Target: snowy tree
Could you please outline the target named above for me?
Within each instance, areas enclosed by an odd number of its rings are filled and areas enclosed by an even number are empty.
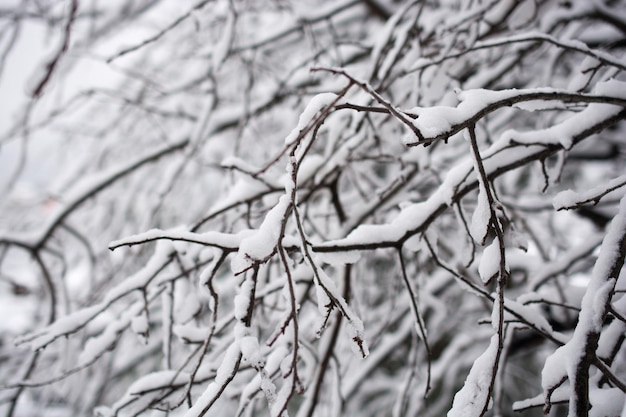
[[[626,416],[626,279],[621,272],[626,254],[626,128],[626,6],[623,0],[342,0],[338,1],[254,0],[80,0],[52,1],[22,0],[0,6],[0,72],[5,105],[0,145],[0,312],[0,413],[8,417],[45,415],[298,416],[502,416],[515,415]]]

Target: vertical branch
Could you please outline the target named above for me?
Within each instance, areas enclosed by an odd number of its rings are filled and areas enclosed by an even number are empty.
[[[398,248],[398,254],[400,262],[402,277],[410,299],[411,308],[415,318],[415,324],[416,330],[420,337],[423,341],[426,352],[427,362],[427,378],[424,396],[425,398],[427,396],[430,390],[431,376],[431,352],[428,341],[426,328],[417,303],[417,295],[413,290],[410,280],[409,280],[404,259],[401,248]]]
[[[198,359],[190,375],[185,387],[183,396],[180,401],[180,404],[187,399],[188,406],[191,407],[191,390],[197,374],[210,345],[216,329],[218,305],[219,303],[219,296],[213,286],[213,279],[229,253],[222,251],[219,258],[208,268],[200,275],[200,284],[207,287],[211,295],[211,299],[213,300],[210,330],[202,345]]]
[[[204,416],[215,403],[222,395],[227,387],[232,381],[238,372],[243,358],[243,353],[238,338],[242,336],[237,326],[242,324],[246,328],[250,327],[251,322],[254,311],[254,302],[259,266],[257,263],[252,266],[252,276],[246,279],[242,285],[241,292],[237,295],[242,297],[242,301],[247,301],[247,305],[240,305],[246,309],[244,314],[235,306],[235,318],[238,322],[235,326],[235,340],[229,346],[221,363],[218,368],[214,381],[207,387],[198,401],[190,409],[185,416],[191,417],[192,416],[197,417]],[[224,259],[224,254],[223,254],[209,271],[210,275],[208,281],[212,279]],[[207,350],[213,334],[215,323],[213,323],[211,332],[204,344],[200,361],[202,357]],[[193,373],[194,376],[199,366],[199,363]],[[192,384],[192,378],[187,384]],[[252,285],[246,285],[249,281]],[[213,307],[217,310],[217,304]],[[235,300],[236,305],[239,300]],[[245,294],[244,291],[250,291]]]
[[[281,417],[286,411],[289,400],[298,389],[301,384],[298,377],[297,368],[299,349],[298,303],[295,288],[295,281],[289,265],[288,257],[282,243],[284,237],[290,210],[286,209],[281,222],[281,227],[278,240],[277,251],[285,272],[289,297],[290,312],[289,313],[291,324],[293,327],[293,348],[291,360],[290,369],[285,377],[290,377],[290,384],[289,391],[283,400],[283,404],[277,403],[271,405],[271,415]],[[290,206],[295,212],[296,208],[296,189],[297,183],[294,151],[295,153],[295,147],[291,154],[288,167],[292,171],[285,188],[286,192],[290,199]]]
[[[46,70],[43,76],[31,94],[32,97],[36,99],[40,97],[45,87],[51,78],[53,73],[64,53],[66,53],[69,47],[71,30],[76,14],[78,7],[78,0],[71,0],[70,8],[68,18],[64,29],[63,38],[61,46],[55,55],[46,65]]]
[[[505,381],[506,374],[505,369],[507,362],[507,357],[509,356],[512,338],[515,330],[514,326],[505,325],[505,339],[501,357],[502,365],[502,372],[499,372],[496,376],[496,380],[494,384],[494,392],[493,397],[494,399],[493,412],[495,416],[501,416],[505,414],[502,405],[502,399],[505,397],[507,388]]]
[[[493,325],[496,329],[498,341],[497,346],[497,350],[493,365],[493,369],[489,385],[489,392],[492,393],[495,382],[503,347],[505,334],[504,323],[504,289],[506,285],[507,275],[504,235],[501,224],[495,211],[496,202],[493,194],[490,185],[478,147],[475,129],[475,124],[468,127],[472,151],[476,164],[479,182],[484,188],[489,205],[490,217],[489,223],[495,233],[498,244],[500,258],[498,276],[496,282],[496,306],[494,306],[494,314],[492,315]],[[488,399],[484,405],[482,415],[487,412],[489,405]]]
[[[173,323],[174,319],[173,315],[174,311],[174,282],[171,281],[166,284],[167,289],[163,294],[163,303],[162,301],[163,309],[163,345],[164,365],[165,369],[171,369],[172,363],[172,343]]]
[[[41,257],[40,251],[33,250],[32,255],[39,267],[41,271],[50,296],[50,309],[47,324],[51,324],[56,320],[57,300],[56,287],[54,283],[51,275]]]
[[[327,370],[330,364],[330,359],[334,356],[334,351],[338,338],[339,332],[341,328],[343,316],[338,313],[334,322],[328,342],[325,347],[324,353],[321,355],[321,359],[317,367],[314,381],[310,389],[312,393],[305,405],[309,409],[302,411],[303,415],[307,417],[312,417],[318,403],[319,396]],[[352,266],[349,264],[345,265],[344,274],[344,298],[349,299],[351,272]]]
[[[280,417],[286,411],[289,400],[297,390],[300,385],[300,383],[297,371],[297,367],[299,344],[299,326],[297,314],[297,307],[298,305],[295,292],[295,283],[290,269],[289,264],[285,250],[280,241],[278,247],[278,252],[286,274],[289,293],[290,312],[293,329],[293,348],[289,374],[291,382],[290,390],[282,405],[278,404],[281,408],[277,412],[271,414]],[[283,226],[283,235],[284,233],[284,224]]]
[[[32,250],[31,254],[40,268],[50,296],[50,304],[47,324],[52,324],[56,319],[57,300],[56,289],[51,276],[38,250]],[[27,380],[36,367],[41,351],[42,350],[37,350],[30,355],[28,362],[22,375],[20,380]],[[17,390],[12,399],[11,404],[7,413],[7,417],[12,417],[20,397],[26,387],[21,385]]]

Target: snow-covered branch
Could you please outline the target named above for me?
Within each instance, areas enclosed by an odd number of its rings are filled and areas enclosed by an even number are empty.
[[[626,99],[623,0],[566,1],[348,0],[337,2],[186,0],[178,2],[81,0],[57,3],[28,1],[0,8],[0,88],[11,84],[23,49],[40,70],[30,84],[37,97],[7,98],[6,122],[0,134],[0,171],[7,174],[0,206],[0,312],[7,319],[0,322],[0,415],[12,417],[35,414],[138,416],[161,412],[192,417],[222,415],[251,416],[401,415],[482,417],[543,408],[555,415],[622,415],[624,411],[626,303],[624,277],[624,188]]]

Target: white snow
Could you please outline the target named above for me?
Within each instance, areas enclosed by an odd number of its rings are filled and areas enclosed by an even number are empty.
[[[527,132],[510,131],[503,133],[495,143],[481,153],[487,175],[500,168],[510,166],[546,149],[542,146],[549,144],[561,144],[566,147],[571,146],[573,138],[585,131],[591,125],[604,121],[620,112],[622,107],[613,105],[592,103],[579,113],[549,128]],[[361,225],[343,239],[332,240],[316,246],[340,250],[347,247],[364,246],[386,242],[396,242],[409,232],[418,230],[443,204],[450,205],[457,190],[471,181],[472,160],[468,158],[451,169],[443,184],[425,201],[413,204],[407,207],[390,223],[381,225]],[[501,98],[505,98],[514,92],[502,93]],[[510,146],[521,143],[527,146]],[[494,99],[493,95],[488,95],[488,99]]]
[[[409,110],[409,112],[417,114],[418,118],[413,121],[414,126],[419,130],[426,139],[431,139],[447,133],[452,133],[454,126],[462,123],[467,120],[475,118],[479,113],[489,106],[502,101],[527,94],[554,92],[554,89],[546,88],[521,90],[511,89],[496,91],[481,89],[474,89],[458,92],[457,96],[460,102],[456,107],[448,106],[416,107]],[[413,143],[406,143],[409,145]]]
[[[315,285],[317,305],[319,313],[323,321],[327,315],[328,315],[329,311],[332,307],[332,303],[326,292],[317,280],[315,280]]]
[[[452,409],[447,413],[447,417],[475,417],[480,416],[484,407],[490,400],[490,395],[489,388],[497,355],[498,343],[498,335],[494,334],[491,339],[489,346],[481,356],[475,360],[462,388],[454,397]]]
[[[147,315],[141,314],[132,319],[131,324],[131,328],[133,332],[139,335],[145,335],[148,333],[149,325]]]
[[[491,208],[489,202],[485,185],[479,179],[479,188],[476,207],[472,216],[469,228],[472,237],[479,245],[484,245],[488,234],[491,217]]]
[[[547,358],[542,373],[542,386],[544,390],[544,394],[564,377],[568,377],[570,381],[574,381],[577,377],[577,368],[585,356],[585,350],[590,338],[601,333],[604,318],[607,311],[607,306],[615,286],[617,277],[612,276],[610,271],[617,257],[621,256],[619,246],[626,233],[626,197],[621,199],[619,211],[610,224],[601,246],[599,255],[594,266],[591,279],[582,300],[578,322],[571,340],[559,348]],[[570,401],[570,407],[574,405],[574,401]],[[570,408],[570,414],[574,414],[573,409]]]
[[[526,294],[519,297],[516,301],[505,298],[505,308],[516,314],[528,323],[541,330],[549,334],[553,334],[553,330],[551,326],[544,315],[543,315],[539,305],[527,305],[523,303],[533,299],[533,297]],[[506,312],[505,315],[505,320],[510,318],[511,313]]]
[[[200,343],[204,341],[210,333],[210,327],[199,327],[193,323],[189,323],[182,325],[178,324],[173,326],[173,333],[185,342]]]
[[[364,326],[362,321],[347,303],[332,279],[326,273],[323,269],[318,267],[317,269],[318,273],[316,277],[319,281],[316,280],[316,292],[318,296],[318,309],[323,316],[326,316],[325,301],[330,302],[330,297],[338,303],[338,307],[348,322],[348,330],[351,339],[354,343],[352,346],[354,352],[360,354],[364,359],[369,353],[369,349],[366,342],[364,332]],[[321,292],[326,294],[319,294]]]
[[[271,417],[288,417],[288,413],[286,409],[282,414],[280,413],[283,407],[287,402],[291,393],[291,384],[289,380],[285,380],[283,384],[277,394],[274,404],[270,408],[270,413]],[[293,373],[291,377],[293,379]]]
[[[539,111],[543,110],[562,109],[566,108],[565,104],[561,101],[557,100],[532,100],[514,104],[513,107],[526,111],[531,112]]]
[[[601,389],[595,388],[591,388],[589,394],[589,399],[592,407],[589,411],[589,417],[597,417],[620,416],[623,408],[626,405],[624,391],[623,393],[619,388],[605,388]]]
[[[493,277],[497,276],[500,270],[500,264],[501,258],[499,241],[495,238],[492,243],[485,248],[481,256],[478,271],[483,283],[487,284]]]
[[[336,252],[332,252],[320,253],[316,254],[317,258],[323,262],[335,266],[339,266],[349,264],[353,264],[357,262],[361,257],[362,253],[359,251],[340,251]]]
[[[246,230],[236,233],[209,232],[201,233],[196,233],[177,229],[168,230],[154,229],[114,241],[109,244],[109,248],[116,248],[122,246],[139,244],[147,241],[160,240],[183,241],[232,250],[237,249],[244,238],[252,234],[252,230]]]
[[[289,353],[288,349],[282,344],[277,345],[269,353],[264,367],[244,388],[241,395],[240,405],[239,410],[246,406],[257,393],[261,389],[265,395],[270,409],[276,400],[276,387],[269,377],[268,375],[274,374],[279,368],[281,363]]]
[[[203,410],[214,402],[219,394],[220,389],[226,384],[227,384],[230,377],[235,371],[241,358],[241,353],[238,344],[233,343],[228,348],[218,368],[214,379],[207,387],[202,394],[189,410],[184,415],[184,417],[197,417],[201,416]]]
[[[247,317],[248,311],[253,300],[251,299],[252,293],[254,289],[254,282],[251,277],[248,277],[242,284],[237,295],[235,296],[234,301],[234,317],[238,320],[243,321]]]
[[[313,154],[309,155],[301,161],[298,167],[297,178],[299,184],[301,184],[312,178],[319,169],[326,164],[327,160],[326,158],[319,154]]]
[[[235,274],[239,273],[251,267],[254,263],[265,262],[273,253],[279,241],[282,227],[282,223],[287,211],[290,207],[291,201],[289,195],[282,195],[278,203],[266,215],[264,220],[258,229],[249,236],[240,241],[238,253],[231,260],[231,268]]]
[[[226,195],[217,201],[211,208],[207,216],[222,212],[230,207],[250,201],[263,195],[268,193],[269,190],[267,185],[263,182],[247,176],[248,177],[241,178],[233,185],[228,188]],[[277,184],[273,184],[278,188],[281,187]]]
[[[253,368],[258,369],[262,368],[265,362],[264,358],[260,351],[259,347],[258,338],[251,336],[246,336],[239,339],[239,344],[243,357]]]
[[[251,366],[257,370],[261,370],[265,364],[265,357],[261,350],[258,339],[250,334],[250,329],[245,327],[242,323],[237,323],[235,331],[235,339],[238,344],[243,357]]]
[[[435,137],[450,130],[453,124],[460,122],[462,119],[454,112],[455,108],[447,106],[432,106],[434,107],[422,108],[414,108],[410,111],[418,114],[418,118],[413,123],[426,138]]]
[[[319,112],[326,108],[338,100],[338,96],[333,93],[320,93],[313,97],[300,115],[298,122],[296,126],[285,139],[285,145],[292,145],[299,137],[302,132],[309,124]]]
[[[133,318],[137,317],[144,307],[142,302],[136,302],[123,312],[120,317],[110,322],[106,327],[102,333],[94,337],[89,338],[86,342],[81,352],[78,357],[77,363],[79,366],[91,363],[103,354],[118,341],[120,334],[130,326]]]
[[[138,395],[142,392],[156,389],[161,387],[165,387],[173,385],[177,385],[186,383],[190,375],[186,372],[177,370],[163,370],[149,373],[141,377],[131,384],[127,390],[128,393]]]
[[[318,246],[335,246],[366,245],[370,243],[389,242],[395,242],[402,238],[407,231],[417,227],[437,208],[444,203],[442,198],[442,193],[436,192],[427,200],[423,202],[414,203],[404,207],[397,217],[390,224],[376,225],[362,225],[358,227],[346,237],[340,240],[328,241]]]
[[[616,278],[610,278],[598,287],[593,297],[592,303],[592,310],[594,313],[591,318],[591,323],[595,329],[601,329],[608,304],[610,302],[616,282]]]
[[[467,179],[471,172],[473,165],[474,167],[473,159],[467,157],[466,159],[457,164],[448,171],[443,182],[438,190],[442,195],[443,201],[449,206],[451,206],[458,187]]]
[[[613,105],[601,103],[591,103],[582,111],[560,123],[551,126],[551,127],[541,130],[525,132],[508,131],[502,134],[500,146],[513,143],[528,144],[558,144],[567,150],[572,147],[574,137],[585,131],[588,127],[619,113],[623,108]]]
[[[469,120],[474,120],[482,114],[498,107],[512,105],[529,110],[536,110],[541,108],[559,106],[550,97],[559,93],[570,94],[570,91],[547,88],[513,89],[495,91],[480,89],[461,91],[457,95],[461,102],[455,107],[450,106],[416,107],[408,111],[417,114],[418,118],[413,121],[414,126],[420,131],[426,140],[453,134],[463,127],[463,123]],[[597,103],[592,103],[576,116],[563,123],[553,126],[546,130],[551,130],[553,134],[552,143],[559,143],[568,150],[572,145],[572,138],[575,131],[580,131],[583,126],[588,126],[599,118],[605,118],[608,110],[612,115],[620,111],[622,107],[609,104]],[[613,80],[599,84],[595,90],[596,94],[620,98],[626,97],[626,83]],[[523,135],[516,135],[509,138],[522,143],[537,143],[537,141]],[[537,103],[537,95],[545,96],[544,104]],[[411,138],[407,145],[417,145],[416,138]],[[585,117],[577,117],[584,113]]]
[[[581,192],[576,192],[572,190],[565,190],[558,193],[553,200],[553,205],[556,211],[575,207],[579,204],[581,204],[586,201],[591,201],[601,196],[609,190],[616,189],[625,185],[626,185],[626,175],[622,175],[605,183]]]

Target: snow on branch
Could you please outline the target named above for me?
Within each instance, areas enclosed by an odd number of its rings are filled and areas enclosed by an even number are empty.
[[[0,22],[9,34],[0,48],[0,72],[9,66],[33,22],[46,22],[51,33],[64,34],[55,55],[39,59],[36,93],[1,138],[0,164],[23,164],[0,202],[0,313],[12,319],[1,321],[0,412],[12,417],[33,411],[68,415],[139,416],[155,413],[183,415],[358,416],[480,417],[568,403],[571,416],[624,414],[626,301],[622,267],[626,250],[626,198],[617,206],[624,189],[626,92],[622,12],[625,0],[608,2],[413,0],[271,1],[192,0],[188,2],[73,0],[65,5],[30,1],[0,8]],[[524,368],[523,384],[513,370]],[[2,342],[17,339],[20,349]]]
[[[267,214],[261,226],[249,236],[245,237],[241,242],[237,254],[231,259],[231,268],[235,274],[240,274],[251,268],[255,265],[266,262],[276,252],[276,248],[282,236],[283,224],[291,206],[291,201],[289,196],[284,195],[280,199],[277,205],[272,208]]]
[[[478,416],[482,415],[488,410],[490,403],[490,388],[495,374],[494,363],[497,363],[498,349],[499,342],[498,335],[493,335],[489,345],[485,352],[478,358],[474,362],[462,389],[455,395],[452,408],[447,415],[449,417],[455,417]]]
[[[412,236],[425,230],[438,215],[478,186],[478,179],[469,179],[473,164],[467,159],[450,170],[441,186],[424,201],[408,205],[387,225],[361,225],[345,238],[326,242],[314,246],[314,251],[323,252],[344,251],[396,247]],[[530,162],[546,158],[564,148],[555,141],[559,131],[567,131],[568,144],[572,145],[597,132],[626,118],[626,110],[610,105],[597,104],[597,108],[589,111],[587,123],[580,123],[580,118],[576,116],[568,119],[557,127],[516,135],[509,132],[491,147],[483,152],[484,163],[487,177],[493,179],[507,172]],[[522,135],[530,140],[519,143]]]
[[[491,113],[504,107],[517,106],[523,108],[524,104],[540,101],[564,103],[602,103],[602,108],[611,107],[605,105],[612,104],[618,107],[613,111],[621,111],[620,107],[626,107],[626,90],[625,83],[614,81],[601,90],[598,95],[583,94],[549,88],[541,88],[522,90],[513,89],[500,91],[478,90],[461,91],[457,93],[460,103],[457,107],[439,106],[424,108],[414,108],[407,110],[417,116],[413,124],[420,133],[417,137],[417,141],[410,139],[405,140],[406,146],[428,145],[438,140],[444,140],[473,125],[479,120]]]
[[[604,184],[598,186],[583,192],[577,192],[570,190],[563,191],[556,195],[553,200],[553,205],[556,210],[568,210],[580,208],[588,203],[596,204],[606,195],[626,185],[626,175],[624,175],[613,179]]]
[[[546,405],[546,411],[550,409],[552,391],[561,384],[565,376],[570,380],[569,413],[573,416],[587,416],[589,411],[590,370],[595,361],[598,344],[603,325],[611,304],[615,288],[626,257],[626,198],[622,198],[618,212],[609,226],[605,237],[600,248],[600,253],[593,269],[592,276],[582,301],[578,322],[571,339],[563,346],[557,349],[546,361],[542,375],[542,383]]]
[[[210,232],[200,233],[190,232],[178,229],[165,231],[157,229],[153,229],[148,231],[113,241],[109,245],[109,250],[114,250],[120,247],[137,245],[159,240],[181,241],[220,248],[228,252],[237,251],[242,241],[254,232],[251,230],[245,230],[234,234],[217,232]]]

